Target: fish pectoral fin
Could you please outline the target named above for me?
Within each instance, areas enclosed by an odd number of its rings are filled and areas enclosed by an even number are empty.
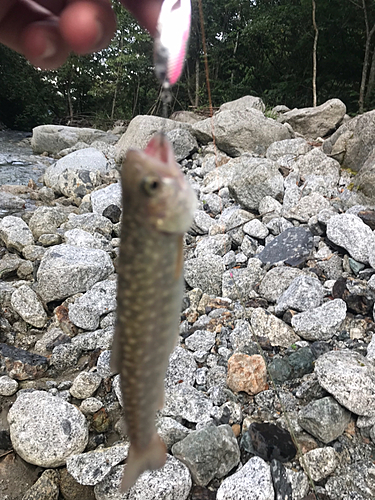
[[[131,445],[129,451],[121,486],[121,492],[123,493],[134,485],[141,474],[145,471],[158,469],[164,466],[166,459],[166,449],[164,444],[156,431],[148,447],[143,450],[139,450],[133,445]]]

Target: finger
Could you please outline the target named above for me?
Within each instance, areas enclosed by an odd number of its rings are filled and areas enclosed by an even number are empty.
[[[79,54],[84,54],[96,51],[108,46],[116,28],[116,19],[110,3],[106,0],[71,0],[60,16],[59,27],[63,38],[73,51]]]
[[[161,7],[163,0],[121,0],[121,3],[135,16],[142,26],[148,30],[152,36],[155,36],[156,32],[157,21],[159,16]]]

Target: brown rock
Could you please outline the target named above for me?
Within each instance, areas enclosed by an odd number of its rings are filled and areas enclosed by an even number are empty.
[[[26,350],[10,346],[4,343],[0,343],[0,365],[4,366],[8,375],[12,378],[19,380],[36,379],[42,377],[48,368],[49,364],[47,358],[44,357],[37,354],[31,354]]]
[[[236,353],[231,356],[228,361],[228,367],[227,384],[229,388],[235,392],[243,391],[250,395],[254,395],[267,389],[268,390],[266,365],[261,355],[254,355],[250,356],[242,353]]]
[[[0,498],[3,499],[8,498],[11,500],[20,499],[36,480],[41,469],[32,465],[27,463],[14,453],[6,455],[0,459]]]
[[[60,477],[60,489],[62,496],[65,500],[95,500],[94,489],[92,486],[87,486],[79,484],[69,473],[66,468],[61,470]]]
[[[59,495],[59,472],[55,470],[50,469],[43,472],[43,473],[33,486],[28,490],[22,498],[22,500],[57,500]]]

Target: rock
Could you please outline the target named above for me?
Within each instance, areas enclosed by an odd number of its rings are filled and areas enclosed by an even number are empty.
[[[298,418],[298,422],[301,427],[324,443],[327,444],[336,439],[342,434],[349,423],[351,418],[350,413],[337,403],[337,401],[330,396],[328,396],[311,402],[300,411]]]
[[[227,102],[221,105],[218,112],[227,111],[225,110],[234,111],[248,111],[254,109],[264,112],[266,108],[261,98],[247,95],[235,100]]]
[[[251,356],[240,353],[234,353],[228,361],[228,367],[227,384],[230,389],[235,392],[243,391],[251,395],[255,395],[264,390],[268,389],[267,378],[267,373],[265,363],[262,357],[258,354]]]
[[[78,142],[84,142],[90,145],[94,140],[99,140],[111,143],[118,139],[103,131],[97,129],[73,127],[57,125],[41,125],[33,129],[33,135],[31,140],[31,144],[34,154],[39,154],[47,151],[50,154],[57,154],[62,150],[73,146]]]
[[[4,500],[22,499],[23,495],[27,492],[38,479],[40,473],[40,469],[27,463],[20,458],[16,453],[13,452],[4,456],[1,461],[0,474],[0,497]]]
[[[58,161],[47,169],[44,175],[44,182],[46,186],[51,188],[57,193],[61,193],[66,196],[73,196],[82,197],[101,184],[100,174],[105,174],[108,170],[108,165],[107,160],[104,154],[94,148],[88,148],[75,151],[58,160]]]
[[[73,214],[70,216],[68,221],[61,225],[61,229],[64,231],[75,229],[80,229],[88,232],[91,234],[99,233],[102,236],[108,237],[111,236],[113,229],[113,225],[110,220],[105,217],[95,213],[83,213],[85,214],[77,215]]]
[[[278,165],[274,162],[270,160],[262,158],[256,158],[249,156],[243,156],[240,163],[234,168],[232,177],[228,185],[230,193],[237,202],[244,208],[248,210],[257,210],[260,202],[264,196],[268,195],[274,198],[281,197],[284,191],[283,177],[278,170]]]
[[[57,500],[59,495],[59,485],[60,479],[59,472],[55,470],[45,470],[40,477],[34,484],[26,493],[22,498],[22,500]]]
[[[161,411],[161,415],[171,417],[177,419],[183,418],[189,422],[196,423],[210,416],[212,410],[213,404],[212,402],[203,392],[199,391],[190,385],[184,382],[166,390],[164,407]]]
[[[121,183],[115,183],[107,186],[102,189],[99,189],[91,193],[91,198],[92,208],[93,212],[103,216],[103,212],[111,205],[114,205],[121,209],[122,205],[121,192]]]
[[[273,424],[265,423],[252,423],[249,427],[248,431],[255,454],[268,461],[275,459],[284,462],[290,461],[295,457],[297,450],[288,431]]]
[[[171,120],[177,121],[189,124],[192,124],[205,118],[202,117],[202,116],[196,113],[188,111],[180,110],[181,111],[177,111],[173,112],[169,118]]]
[[[300,378],[304,375],[313,372],[314,368],[314,364],[315,359],[313,354],[310,348],[306,346],[299,349],[295,352],[289,355],[288,362],[291,366],[293,370],[293,378]]]
[[[46,250],[43,247],[35,245],[28,245],[24,247],[22,251],[22,255],[27,259],[33,262],[40,260],[43,256]]]
[[[121,163],[124,158],[126,153],[129,148],[139,149],[143,150],[149,142],[152,136],[162,130],[165,134],[175,129],[181,129],[190,130],[191,128],[190,124],[175,121],[155,116],[143,115],[139,115],[131,120],[127,129],[118,142],[116,146],[116,162]]]
[[[287,468],[285,470],[287,477],[290,482],[292,486],[292,496],[293,500],[299,500],[303,499],[308,500],[304,498],[307,495],[310,488],[310,484],[307,475],[302,471],[297,472]]]
[[[57,467],[64,464],[67,458],[71,455],[81,453],[86,446],[88,439],[88,431],[85,417],[77,408],[61,399],[43,391],[34,391],[20,394],[8,413],[8,420],[12,444],[17,453],[27,462],[44,467]]]
[[[296,277],[304,274],[302,270],[296,268],[286,267],[281,266],[279,267],[275,267],[269,270],[264,277],[261,282],[259,286],[259,292],[260,296],[265,298],[268,302],[274,302],[285,292]]]
[[[346,249],[353,258],[358,261],[367,264],[370,260],[370,265],[375,264],[375,236],[369,227],[357,216],[353,214],[340,214],[330,218],[327,224],[327,237],[334,243]]]
[[[197,366],[195,359],[191,353],[182,347],[177,346],[170,355],[169,362],[165,378],[165,389],[171,388],[181,383],[181,380],[192,386],[194,383]]]
[[[313,247],[313,236],[309,230],[302,227],[294,227],[287,229],[265,246],[264,250],[258,254],[258,258],[264,263],[270,264],[274,264],[282,262],[292,266],[296,266],[304,262],[310,254]]]
[[[288,288],[278,299],[275,309],[276,313],[280,313],[290,308],[299,311],[303,311],[315,308],[321,305],[323,301],[324,293],[323,287],[317,278],[303,275],[301,276],[297,276],[292,282]]]
[[[60,469],[60,490],[64,500],[95,500],[94,491],[92,487],[81,485],[69,474],[66,468]]]
[[[50,359],[50,363],[59,371],[62,371],[72,367],[76,366],[82,351],[79,347],[73,344],[67,343],[66,344],[58,345],[53,349],[52,355]]]
[[[292,486],[287,475],[286,470],[282,463],[274,459],[271,463],[270,468],[273,484],[275,492],[275,500],[292,500]]]
[[[78,483],[84,485],[89,485],[93,486],[101,482],[110,472],[113,468],[128,457],[129,443],[124,443],[105,448],[98,448],[98,450],[69,456],[66,462],[67,470]]]
[[[375,120],[375,109],[366,113],[358,115],[354,118],[344,124],[328,139],[323,143],[323,151],[340,162],[342,166],[355,172],[358,172],[374,149],[375,134],[374,130]]]
[[[271,144],[267,150],[266,155],[267,158],[273,161],[275,161],[281,166],[290,167],[290,165],[300,158],[304,158],[306,154],[313,148],[305,139],[301,138],[296,138],[294,139],[286,139],[281,141],[277,141]]]
[[[248,260],[248,268],[234,269],[223,273],[222,282],[222,296],[228,298],[235,300],[247,300],[251,292],[260,281],[264,275],[264,271],[262,268],[260,260],[256,258]]]
[[[306,473],[310,475],[314,481],[320,481],[328,476],[333,473],[338,465],[338,459],[334,448],[330,447],[323,448],[317,448],[313,450],[309,451],[303,455],[303,460],[300,458],[300,462]]]
[[[230,426],[228,425],[221,425],[218,427],[211,427],[192,432],[181,441],[172,446],[172,451],[173,455],[185,464],[189,469],[196,484],[203,486],[207,485],[214,477],[220,478],[225,476],[240,462],[240,451],[236,439]]]
[[[6,247],[10,250],[16,250],[21,253],[25,246],[34,244],[34,239],[32,233],[26,223],[19,217],[10,216],[6,216],[0,220],[0,238],[4,243]]]
[[[61,242],[61,236],[58,234],[44,234],[39,237],[38,242],[42,245],[46,247],[60,244]]]
[[[0,192],[0,209],[5,211],[9,210],[20,209],[25,207],[25,201],[24,199],[20,197],[7,192],[1,191]]]
[[[96,500],[133,500],[163,500],[170,499],[187,500],[192,484],[191,478],[188,468],[178,460],[168,454],[166,464],[160,469],[152,471],[147,471],[139,477],[136,483],[125,495],[121,493],[119,489],[124,469],[124,466],[117,466],[106,477],[102,482],[95,486],[95,496]]]
[[[113,272],[114,268],[110,258],[107,253],[101,250],[83,248],[62,244],[47,250],[42,259],[37,273],[38,285],[38,293],[44,301],[60,300],[79,292],[84,292],[91,288],[96,282],[104,280]]]
[[[107,251],[112,251],[113,249],[110,241],[106,238],[95,232],[92,235],[88,232],[77,228],[69,230],[64,233],[64,239],[66,244],[73,246],[91,248]]]
[[[78,399],[83,399],[91,397],[95,392],[98,388],[101,382],[102,378],[95,372],[91,371],[89,372],[82,372],[74,379],[72,387],[70,389],[70,394],[74,397]]]
[[[217,500],[274,500],[275,497],[269,465],[259,457],[251,457],[239,471],[224,479],[217,492]]]
[[[268,229],[261,221],[257,219],[253,219],[253,220],[246,223],[243,227],[244,232],[250,236],[259,239],[263,239],[267,237],[269,233]]]
[[[85,414],[87,415],[91,415],[97,412],[103,407],[103,403],[98,399],[94,397],[87,397],[89,398],[83,400],[80,406],[80,410]]]
[[[277,120],[281,123],[288,123],[292,126],[293,130],[307,137],[312,138],[322,137],[334,131],[342,122],[346,112],[346,107],[344,103],[338,99],[330,99],[323,104],[315,107],[296,109],[283,113]]]
[[[197,257],[202,256],[209,254],[216,254],[222,257],[230,251],[231,247],[231,239],[228,235],[224,234],[218,234],[214,236],[205,237],[198,240],[196,246],[195,250],[195,254]]]
[[[43,328],[48,318],[44,309],[35,292],[27,285],[22,285],[13,292],[11,299],[11,304],[13,308],[22,318],[26,322],[37,328]]]
[[[293,368],[290,364],[287,359],[277,358],[271,361],[268,366],[269,371],[273,379],[276,384],[282,384],[288,380],[292,378]]]
[[[208,256],[200,256],[194,259],[190,259],[185,262],[184,271],[184,278],[191,288],[200,288],[203,292],[217,296],[221,295],[222,278],[225,268],[222,257],[215,255],[210,255]]]
[[[18,348],[2,343],[0,346],[0,365],[7,373],[11,378],[19,380],[36,379],[42,377],[48,368],[48,360],[43,356],[30,353],[26,350]]]
[[[18,389],[18,385],[17,381],[12,379],[9,377],[5,375],[5,376],[0,377],[0,395],[3,396],[11,396],[16,393]],[[0,448],[2,447],[1,445]]]
[[[194,214],[194,217],[192,225],[192,229],[195,233],[200,234],[207,234],[209,231],[210,227],[214,225],[214,219],[210,217],[207,213],[201,210],[196,210]]]
[[[250,108],[246,111],[238,111],[224,110],[213,116],[213,127],[215,131],[215,141],[218,148],[226,153],[230,156],[239,156],[245,152],[251,152],[259,154],[265,154],[267,147],[274,142],[280,140],[292,138],[292,133],[288,127],[264,116],[262,112],[257,109]],[[193,132],[197,138],[202,143],[206,143],[212,140],[212,129],[211,118],[196,123],[192,126]]]
[[[338,334],[346,316],[347,308],[345,302],[339,298],[325,303],[321,306],[295,315],[292,318],[291,323],[296,332],[303,338],[310,341],[321,340],[329,340],[333,335]]]
[[[375,368],[373,364],[357,352],[344,349],[340,351],[331,351],[319,357],[315,362],[315,372],[318,378],[319,384],[325,389],[343,406],[357,415],[371,416],[375,416],[375,395],[373,389],[375,381]]]
[[[42,234],[51,234],[56,233],[57,228],[68,219],[68,214],[59,208],[55,207],[38,207],[31,218],[29,222],[29,227],[32,232],[35,239],[38,240]]]
[[[201,190],[203,194],[211,194],[223,188],[228,186],[231,181],[237,166],[241,164],[243,158],[235,158],[230,160],[226,163],[217,167],[216,167],[205,176],[203,182],[203,186]]]
[[[100,317],[105,314],[116,310],[116,301],[117,283],[116,281],[106,280],[97,283],[81,297],[78,298],[74,303],[69,306],[69,318],[71,322],[80,328],[88,330],[95,330],[99,327]]]
[[[185,344],[188,349],[192,351],[198,351],[200,350],[205,351],[209,351],[214,346],[215,342],[216,333],[205,330],[197,330],[191,335],[185,339]]]
[[[331,188],[331,189],[336,188],[340,177],[340,164],[334,158],[327,157],[320,148],[313,148],[312,150],[298,157],[293,166],[293,171],[298,173],[306,180],[313,176],[323,176],[324,180]],[[305,193],[306,187],[303,188]]]
[[[167,137],[171,143],[174,151],[176,161],[180,162],[190,156],[194,153],[198,151],[198,144],[194,136],[188,130],[180,128],[180,129],[177,128],[166,133]]]
[[[259,337],[266,337],[269,339],[271,346],[278,346],[288,348],[292,344],[301,339],[295,333],[292,328],[281,320],[262,308],[256,308],[251,315],[251,323],[255,333]]]
[[[190,432],[190,430],[172,418],[168,417],[160,417],[156,423],[157,431],[164,443],[168,453],[174,444],[184,439]]]
[[[21,280],[26,279],[31,279],[32,276],[34,271],[34,266],[32,262],[30,261],[26,261],[22,263],[18,267],[17,271],[17,275]]]

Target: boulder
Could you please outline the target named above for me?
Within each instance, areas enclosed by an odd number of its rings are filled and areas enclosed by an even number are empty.
[[[234,111],[247,111],[252,109],[256,109],[262,112],[264,112],[266,108],[264,103],[260,97],[256,97],[248,95],[240,98],[236,100],[225,103],[219,107],[219,112],[227,110]]]
[[[284,113],[277,119],[281,123],[289,123],[294,131],[311,138],[323,137],[334,131],[342,122],[346,112],[346,106],[340,99],[331,99],[319,106],[292,110]]]

